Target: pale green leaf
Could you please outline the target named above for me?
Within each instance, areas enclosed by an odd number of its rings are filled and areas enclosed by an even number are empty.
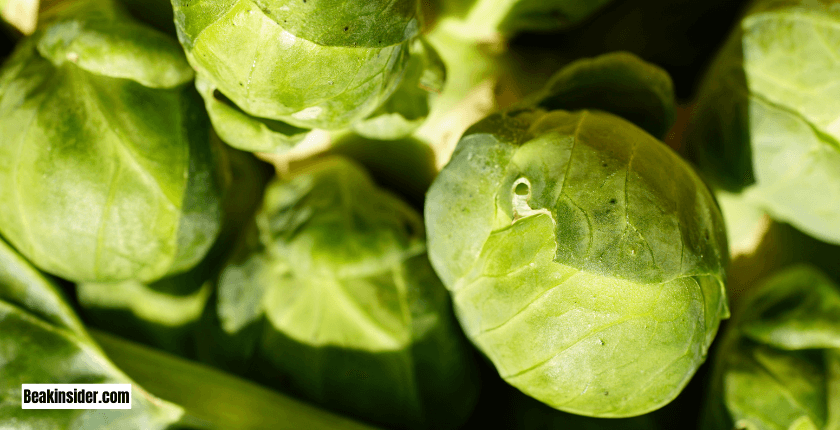
[[[589,59],[578,60],[565,67],[552,77],[541,92],[536,95],[536,105],[548,110],[559,109],[569,110],[588,109],[599,109],[618,115],[642,128],[655,137],[662,138],[674,123],[676,114],[676,104],[672,82],[667,72],[652,64],[645,62],[631,53],[616,52]]]
[[[209,141],[209,123],[198,96],[188,83],[172,88],[151,88],[135,80],[98,74],[69,60],[57,65],[41,56],[36,47],[53,28],[58,33],[69,28],[60,23],[23,42],[0,72],[0,133],[4,138],[0,151],[0,232],[22,253],[43,270],[74,281],[110,282],[131,279],[149,281],[189,269],[201,260],[218,234],[220,219],[221,178],[224,168]],[[153,67],[168,75],[165,58],[157,58]],[[145,75],[151,80],[158,71]]]
[[[188,59],[197,72],[244,112],[255,117],[279,121],[303,128],[341,129],[367,117],[382,105],[400,84],[409,61],[408,51],[417,30],[416,1],[368,2],[352,2],[316,1],[310,2],[262,1],[257,4],[247,0],[224,2],[217,0],[189,1],[173,0],[177,30]],[[349,16],[355,17],[353,24],[346,22]]]

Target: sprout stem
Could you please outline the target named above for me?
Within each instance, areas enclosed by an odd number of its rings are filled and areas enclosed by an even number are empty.
[[[111,360],[135,382],[154,395],[183,407],[185,411],[184,425],[190,428],[215,429],[324,429],[369,430],[374,428],[319,408],[202,364],[189,361],[91,328],[91,334]]]

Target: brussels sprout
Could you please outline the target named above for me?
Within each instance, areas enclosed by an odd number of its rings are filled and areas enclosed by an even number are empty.
[[[0,233],[42,270],[75,281],[110,282],[132,279],[147,282],[190,269],[202,259],[218,234],[221,215],[220,204],[224,166],[217,158],[217,149],[209,143],[209,122],[191,82],[193,74],[175,40],[133,21],[107,2],[68,2],[68,10],[55,11],[49,24],[21,43],[0,73]],[[91,7],[95,13],[87,13],[83,7]]]
[[[628,417],[652,411],[675,398],[704,359],[721,319],[729,316],[724,288],[728,258],[723,218],[708,188],[687,165],[660,142],[632,124],[607,112],[522,109],[490,116],[465,132],[450,162],[431,185],[425,209],[431,263],[451,293],[457,316],[468,337],[493,363],[506,382],[554,408],[578,414],[599,417]]]
[[[290,180],[270,183],[253,229],[219,278],[217,317],[234,351],[251,367],[254,379],[292,392],[337,410],[396,428],[447,428],[459,425],[471,410],[477,389],[471,353],[452,315],[446,291],[432,270],[425,253],[424,234],[421,217],[405,203],[377,187],[360,167],[346,159],[335,157],[317,160],[294,174]],[[215,349],[213,358],[226,354]]]
[[[709,392],[703,428],[708,430],[740,428],[755,430],[811,430],[840,428],[840,287],[811,266],[792,266],[769,278],[753,294],[726,332],[719,351],[716,355],[712,388]]]
[[[824,241],[840,243],[840,210],[835,202],[840,201],[840,123],[840,86],[836,85],[836,77],[840,71],[837,55],[840,45],[840,11],[834,3],[787,0],[783,1],[758,1],[748,12],[716,60],[703,87],[688,142],[690,154],[714,182],[730,191],[742,194],[777,220],[787,222]]]
[[[333,130],[347,128],[372,115],[377,116],[397,110],[409,122],[425,116],[425,96],[417,97],[423,74],[410,71],[426,64],[431,74],[438,68],[427,46],[417,45],[421,23],[416,0],[378,1],[349,1],[325,0],[304,2],[284,0],[190,1],[172,0],[177,31],[189,61],[203,80],[207,91],[202,91],[214,124],[226,142],[241,149],[273,152],[286,150],[302,139],[301,131],[314,128]],[[387,133],[403,136],[416,126],[398,120]],[[238,134],[234,129],[251,130],[248,134],[259,136],[261,142],[257,147],[248,137]],[[411,103],[398,98],[388,102],[393,93],[409,91]],[[209,106],[221,102],[227,106]]]

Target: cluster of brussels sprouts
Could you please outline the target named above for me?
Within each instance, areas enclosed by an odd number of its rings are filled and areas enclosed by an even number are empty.
[[[162,429],[365,428],[435,429],[502,428],[840,430],[840,1],[755,0],[731,19],[735,26],[716,58],[702,56],[727,35],[698,46],[680,25],[705,20],[719,2],[672,1],[486,0],[198,0],[78,0],[30,2],[0,0],[0,34],[16,41],[0,67],[0,428]],[[23,383],[131,383],[134,391],[130,410],[21,409]],[[670,31],[673,44],[614,36],[647,22],[656,9],[675,19],[649,29],[650,39]],[[696,91],[692,85],[708,60],[709,67]]]

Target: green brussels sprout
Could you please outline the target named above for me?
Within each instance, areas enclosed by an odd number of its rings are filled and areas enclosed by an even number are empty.
[[[251,376],[258,381],[289,391],[333,409],[371,421],[398,428],[451,428],[465,420],[473,405],[476,393],[472,354],[455,321],[446,291],[430,266],[426,255],[422,219],[410,206],[384,190],[378,189],[362,168],[348,160],[337,156],[317,159],[285,181],[277,180],[269,185],[254,228],[244,238],[242,245],[219,277],[216,315],[231,352],[212,350],[213,358],[236,354],[252,369]]]
[[[193,74],[176,41],[163,34],[135,22],[110,3],[97,1],[59,4],[69,9],[54,12],[48,25],[20,44],[0,73],[0,233],[40,269],[73,281],[113,282],[131,279],[147,282],[190,269],[202,259],[218,235],[221,219],[222,173],[225,169],[209,139],[210,126],[199,98],[191,84]],[[82,7],[91,7],[96,13],[87,13]]]
[[[685,162],[644,130],[607,112],[586,110],[573,112],[524,108],[490,116],[466,131],[450,161],[434,181],[427,197],[425,213],[431,263],[452,295],[456,314],[469,339],[492,361],[501,376],[514,387],[556,409],[594,417],[631,417],[657,409],[676,397],[705,358],[721,319],[729,316],[724,286],[728,256],[722,215],[708,188]]]
[[[716,185],[741,195],[775,219],[788,223],[824,241],[840,244],[840,210],[835,202],[840,201],[840,88],[835,83],[840,67],[836,57],[840,44],[840,10],[835,2],[785,1],[757,1],[741,20],[734,33],[715,61],[703,85],[687,143],[689,154]]]
[[[708,394],[702,428],[708,430],[727,430],[735,428],[754,430],[830,430],[840,428],[840,293],[840,287],[814,267],[802,265],[789,267],[770,277],[754,290],[742,312],[737,313],[732,325],[726,330],[719,350],[715,357],[712,384]]]
[[[172,0],[178,34],[189,61],[201,79],[199,84],[215,128],[227,143],[244,150],[271,152],[285,151],[301,140],[306,131],[313,128],[332,130],[348,128],[367,119],[397,112],[397,117],[375,121],[378,125],[360,126],[364,130],[401,137],[411,132],[428,109],[426,91],[418,87],[430,82],[438,84],[443,78],[440,63],[429,46],[419,42],[421,22],[417,0],[363,1],[314,0],[307,2],[283,0],[192,1]],[[404,95],[391,99],[392,95],[408,92],[408,102]]]

